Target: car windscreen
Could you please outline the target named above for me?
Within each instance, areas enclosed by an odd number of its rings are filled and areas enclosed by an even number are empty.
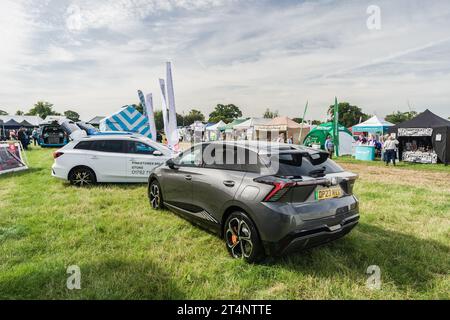
[[[319,177],[328,174],[341,172],[345,171],[340,166],[333,161],[327,158],[327,153],[320,153],[312,154],[300,152],[282,152],[271,156],[271,166],[276,168],[275,162],[278,161],[278,166],[276,175],[282,176],[303,177],[301,176]]]

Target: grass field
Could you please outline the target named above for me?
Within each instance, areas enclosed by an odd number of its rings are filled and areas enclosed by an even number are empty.
[[[347,237],[330,244],[286,257],[268,259],[264,264],[252,265],[230,258],[222,241],[169,212],[157,212],[150,209],[146,195],[146,185],[102,185],[86,189],[74,188],[50,176],[51,149],[34,149],[26,153],[31,167],[29,171],[0,176],[0,298],[7,299],[198,299],[413,299],[450,299],[450,167],[401,164],[398,168],[386,168],[380,163],[366,163],[343,159],[341,165],[361,175],[354,190],[361,203],[361,222]],[[378,265],[381,270],[381,290],[371,290],[366,287],[366,268],[371,265]],[[66,286],[68,265],[78,265],[81,269],[81,290],[68,290]]]

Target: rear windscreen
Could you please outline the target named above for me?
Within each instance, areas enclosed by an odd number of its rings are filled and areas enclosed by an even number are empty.
[[[326,174],[335,173],[345,171],[340,166],[333,161],[327,158],[327,154],[314,154],[310,155],[302,153],[291,153],[283,153],[273,156],[276,162],[277,158],[279,162],[277,175],[284,176],[295,176],[293,177],[310,176],[314,177],[318,176],[322,176]]]

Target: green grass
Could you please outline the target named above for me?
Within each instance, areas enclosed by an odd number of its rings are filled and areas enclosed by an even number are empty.
[[[33,149],[27,153],[31,167],[28,171],[0,176],[0,298],[7,299],[210,299],[218,298],[235,299],[450,299],[450,190],[432,185],[407,185],[388,176],[384,179],[374,181],[361,174],[355,190],[361,202],[361,221],[351,234],[336,242],[283,258],[270,258],[264,264],[252,265],[230,258],[221,240],[169,212],[152,211],[148,205],[145,185],[102,185],[90,188],[74,188],[50,176],[51,150]],[[372,264],[381,267],[381,290],[371,290],[366,287],[366,268]],[[66,268],[70,265],[78,265],[81,269],[81,290],[68,290]],[[448,168],[436,167],[445,179],[449,183]]]
[[[450,165],[445,166],[445,165],[441,163],[432,165],[428,164],[415,163],[401,162],[396,162],[396,168],[411,170],[427,171],[442,172],[450,173]],[[353,164],[363,164],[369,166],[385,166],[385,163],[378,158],[374,161],[365,161],[357,160],[350,156],[343,156],[338,158],[337,162],[344,164],[348,163]],[[392,163],[389,165],[392,166]]]

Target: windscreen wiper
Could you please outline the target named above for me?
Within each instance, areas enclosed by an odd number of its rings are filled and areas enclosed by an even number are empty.
[[[308,173],[308,175],[315,178],[319,177],[323,177],[325,176],[325,172],[326,168],[325,167],[321,167],[323,168],[313,170]]]

